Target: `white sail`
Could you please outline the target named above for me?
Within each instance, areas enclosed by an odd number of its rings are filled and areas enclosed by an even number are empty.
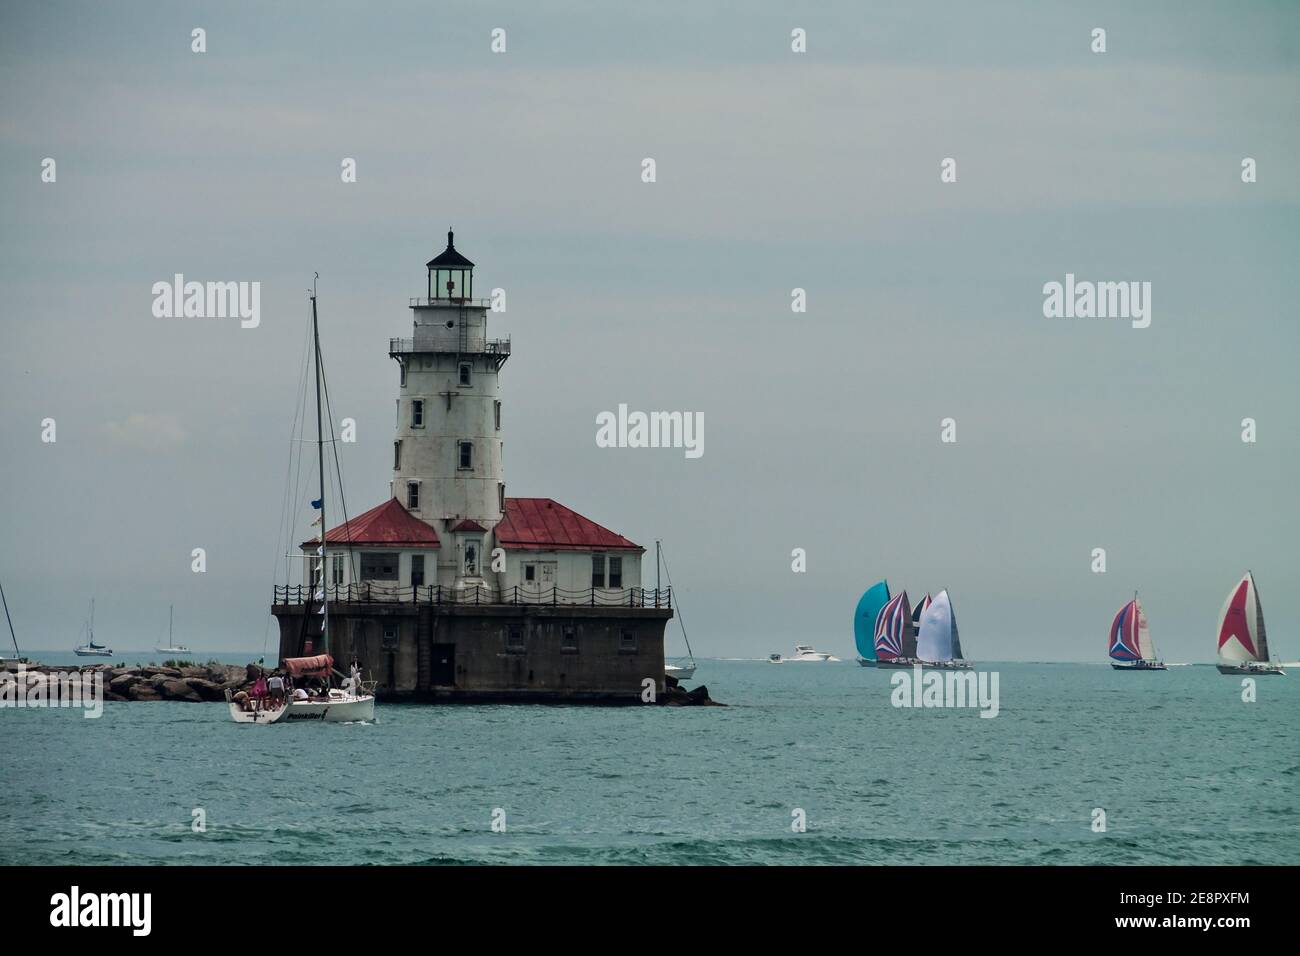
[[[1262,612],[1252,575],[1248,572],[1230,592],[1221,610],[1218,623],[1218,658],[1225,663],[1260,662],[1267,661],[1269,657]]]
[[[945,589],[933,598],[930,606],[922,615],[917,640],[917,656],[921,661],[938,662],[952,660],[958,647],[956,626],[950,599]]]
[[[1154,662],[1157,658],[1154,642],[1151,637],[1148,622],[1141,604],[1135,596],[1133,604],[1137,617],[1138,649],[1142,659]]]

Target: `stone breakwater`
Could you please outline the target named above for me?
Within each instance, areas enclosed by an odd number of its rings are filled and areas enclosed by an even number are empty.
[[[107,664],[76,666],[46,665],[6,661],[0,670],[15,676],[24,675],[26,693],[31,694],[35,685],[74,682],[80,684],[87,695],[97,674],[102,674],[104,701],[170,701],[199,703],[224,701],[227,689],[233,693],[251,688],[259,672],[258,664],[224,665],[215,662],[177,667],[157,664],[117,667]],[[726,706],[711,699],[705,684],[689,690],[680,686],[676,678],[670,675],[665,678],[664,692],[656,696],[655,703],[664,706]],[[44,696],[52,696],[48,689]]]
[[[21,666],[28,683],[65,679],[70,675],[80,675],[83,680],[93,679],[95,673],[102,673],[104,699],[111,701],[157,701],[208,702],[224,701],[227,688],[233,692],[250,687],[256,678],[256,665],[226,665],[210,663],[176,667],[161,665],[118,667],[106,664],[87,665],[83,667],[31,664]],[[7,661],[4,669],[13,674],[19,674],[20,664]]]

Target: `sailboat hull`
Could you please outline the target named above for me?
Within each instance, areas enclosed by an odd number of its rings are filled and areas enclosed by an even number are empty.
[[[1167,670],[1166,666],[1161,662],[1155,661],[1139,661],[1131,663],[1122,663],[1111,661],[1112,668],[1119,671],[1162,671]]]
[[[317,720],[329,722],[344,722],[373,721],[375,698],[371,695],[358,696],[344,695],[325,699],[311,699],[304,701],[291,701],[287,718],[290,722]]]
[[[240,704],[234,701],[231,692],[227,689],[226,696],[232,721],[243,724],[250,724],[267,725],[283,721],[290,711],[286,705],[273,709],[268,708],[248,710],[244,710]]]
[[[924,669],[941,670],[967,670],[973,667],[972,662],[963,659],[938,662],[930,662],[905,658],[898,658],[890,660],[879,660],[874,663],[876,667],[882,669],[902,669],[909,670],[918,665]]]
[[[667,664],[665,667],[665,673],[678,679],[693,679],[697,665],[691,664]]]
[[[1277,675],[1285,675],[1282,665],[1274,663],[1258,663],[1224,664],[1220,663],[1216,665],[1220,674],[1231,675],[1258,676]]]
[[[875,668],[875,667],[879,666],[879,661],[875,659],[858,658],[858,664],[863,667]]]

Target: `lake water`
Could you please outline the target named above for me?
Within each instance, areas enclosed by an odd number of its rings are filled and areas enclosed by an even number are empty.
[[[379,705],[375,724],[244,726],[229,722],[225,704],[109,703],[98,721],[71,710],[0,710],[0,864],[300,863],[459,863],[1296,864],[1300,859],[1300,683],[1294,675],[1259,679],[1257,703],[1242,703],[1240,680],[1197,665],[1148,674],[1120,674],[1103,665],[990,664],[999,674],[1000,714],[985,720],[974,710],[903,710],[890,704],[890,672],[837,664],[701,661],[698,677],[727,708]],[[1091,830],[1094,808],[1106,811],[1107,833]],[[206,833],[190,828],[196,807],[206,812]],[[807,831],[791,831],[796,807],[806,813]],[[506,833],[490,829],[495,809],[504,810]]]

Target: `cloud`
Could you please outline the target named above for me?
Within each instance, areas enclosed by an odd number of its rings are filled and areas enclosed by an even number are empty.
[[[102,432],[112,444],[123,447],[152,450],[162,450],[182,446],[187,439],[187,434],[176,415],[165,413],[133,413],[121,422],[108,422],[102,428]]]

